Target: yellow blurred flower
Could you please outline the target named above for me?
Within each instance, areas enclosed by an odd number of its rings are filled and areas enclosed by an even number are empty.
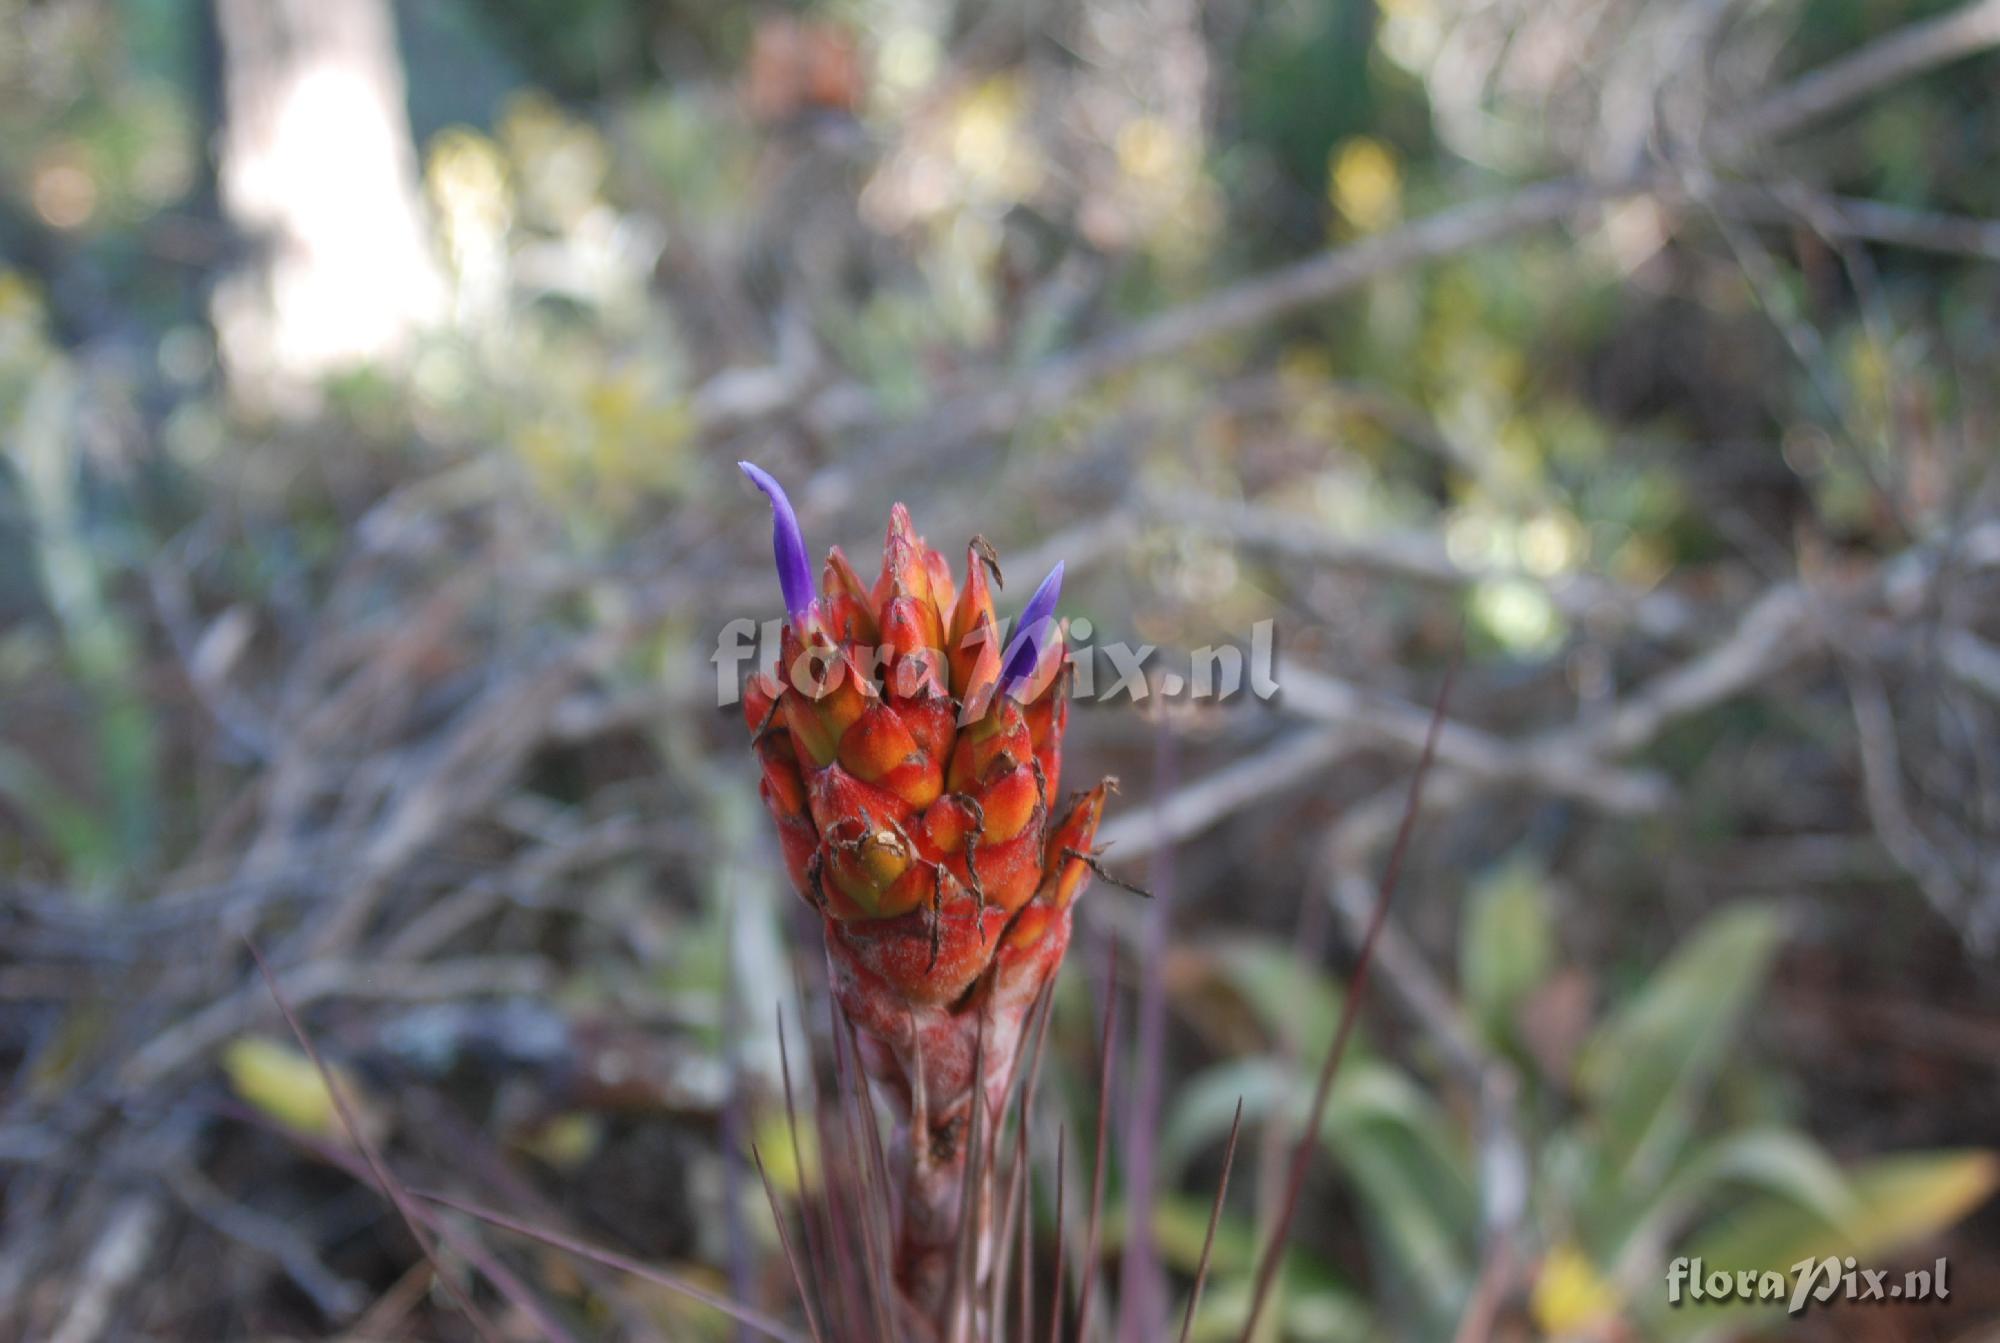
[[[1402,178],[1399,163],[1391,150],[1372,137],[1356,136],[1342,142],[1329,157],[1329,202],[1360,232],[1375,232],[1392,224],[1401,214]]]
[[[480,132],[464,126],[452,126],[438,133],[430,143],[425,176],[432,198],[449,223],[457,223],[461,216],[497,230],[506,226],[510,212],[508,170],[499,146]]]
[[[1589,1259],[1573,1245],[1565,1244],[1553,1248],[1542,1262],[1531,1293],[1530,1308],[1535,1321],[1545,1334],[1558,1337],[1582,1333],[1611,1319],[1619,1308],[1619,1295],[1615,1286],[1604,1278]]]
[[[652,371],[633,365],[621,369],[593,370],[540,414],[520,421],[509,436],[513,448],[529,470],[538,490],[565,510],[583,510],[595,518],[617,520],[628,516],[648,498],[677,488],[686,467],[685,445],[696,427],[690,405]]]
[[[1032,196],[1042,181],[1042,166],[1037,147],[1024,125],[1024,91],[1017,80],[996,77],[987,81],[960,102],[956,110],[950,144],[952,163],[975,198],[991,201],[1016,201]]]
[[[515,170],[523,203],[547,223],[566,231],[575,229],[582,218],[600,204],[600,191],[610,168],[610,150],[598,128],[568,114],[554,99],[539,91],[518,95],[509,102],[497,128],[498,138]]]
[[[283,1125],[314,1135],[331,1136],[340,1130],[338,1108],[321,1072],[301,1050],[261,1036],[243,1036],[227,1045],[220,1061],[233,1089],[245,1102]],[[350,1100],[359,1104],[351,1080],[341,1080]]]
[[[595,1115],[579,1112],[570,1112],[555,1117],[527,1136],[518,1144],[526,1151],[557,1170],[569,1170],[579,1165],[597,1152],[602,1140],[602,1123]]]
[[[1160,182],[1171,176],[1179,167],[1184,154],[1173,132],[1159,120],[1139,116],[1121,128],[1116,138],[1116,152],[1121,170],[1129,176],[1146,182]]]
[[[799,1123],[795,1134],[786,1115],[774,1108],[756,1122],[754,1142],[774,1191],[787,1199],[795,1199],[818,1188],[820,1171],[817,1133],[809,1123]]]

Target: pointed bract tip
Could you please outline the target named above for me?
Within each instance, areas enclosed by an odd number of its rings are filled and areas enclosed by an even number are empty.
[[[1064,569],[1063,563],[1058,561],[1034,592],[1020,616],[1003,658],[1000,685],[1002,693],[1008,692],[1034,672],[1053,636],[1053,614],[1059,600]]]
[[[787,614],[796,620],[810,610],[815,598],[811,567],[796,514],[782,485],[768,472],[748,461],[738,461],[739,469],[769,498],[773,516],[773,553]]]

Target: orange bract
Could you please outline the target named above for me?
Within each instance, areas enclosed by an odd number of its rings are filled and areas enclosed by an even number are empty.
[[[762,797],[777,823],[792,884],[827,917],[830,948],[907,1002],[942,1006],[960,999],[1007,945],[1000,971],[1032,962],[1036,990],[1068,940],[1067,907],[1088,868],[1073,855],[1088,851],[1102,807],[1103,785],[1062,808],[1055,803],[1067,715],[1059,630],[1008,668],[1009,689],[1001,691],[1003,649],[992,594],[998,563],[983,540],[971,543],[962,587],[943,556],[918,536],[900,503],[892,510],[880,575],[868,586],[838,548],[828,555],[815,602],[787,622],[777,671],[752,678],[744,709],[763,768]]]
[[[1011,639],[1003,642],[993,599],[1000,572],[990,545],[973,540],[962,586],[898,504],[892,511],[879,577],[867,585],[839,549],[830,552],[815,590],[798,520],[780,482],[750,463],[739,464],[772,504],[774,558],[788,616],[776,670],[753,677],[744,706],[764,775],[761,784],[795,889],[823,915],[831,992],[855,1030],[860,1059],[894,1118],[893,1280],[922,1337],[964,1339],[985,1292],[953,1290],[968,1259],[976,1279],[991,1267],[991,1218],[967,1210],[993,1207],[991,1152],[975,1157],[976,1135],[997,1125],[1029,1014],[1059,965],[1071,935],[1073,901],[1092,870],[1091,848],[1109,780],[1065,805],[1056,804],[1067,710],[1062,635],[1053,618],[1063,575],[1058,563],[1028,601]]]

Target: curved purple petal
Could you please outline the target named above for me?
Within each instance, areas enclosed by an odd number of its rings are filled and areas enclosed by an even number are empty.
[[[816,596],[811,569],[799,523],[785,490],[772,475],[748,461],[739,461],[738,467],[769,498],[773,515],[773,552],[784,602],[788,615],[795,619],[804,615],[814,602]]]
[[[1004,654],[999,684],[1003,693],[1010,691],[1017,682],[1033,673],[1054,633],[1052,617],[1060,595],[1064,566],[1060,560],[1036,589],[1016,622],[1014,632]]]

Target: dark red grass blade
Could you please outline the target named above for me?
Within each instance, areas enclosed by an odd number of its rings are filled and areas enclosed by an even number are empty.
[[[884,1242],[890,1232],[890,1184],[888,1180],[888,1153],[882,1146],[882,1123],[875,1118],[874,1101],[868,1092],[868,1069],[862,1068],[862,1044],[854,1032],[854,1023],[842,1008],[840,1025],[848,1038],[848,1055],[854,1059],[854,1104],[860,1113],[861,1128],[868,1137],[868,1145],[862,1148],[862,1155],[866,1155],[874,1181],[874,1213],[879,1213]]]
[[[1020,1067],[1021,1060],[1017,1060],[1016,1071],[1021,1073],[1021,1093],[1019,1105],[1020,1124],[1016,1136],[1016,1167],[1025,1160],[1027,1125],[1032,1113],[1044,1059],[1046,1039],[1054,1008],[1053,979],[1042,989],[1024,1034],[1024,1041],[1031,1037],[1033,1043],[1025,1051],[1025,1072]],[[1010,1190],[1009,1202],[1005,1211],[1004,1230],[1011,1235],[1015,1214],[1015,1202]]]
[[[1322,1066],[1307,1121],[1294,1150],[1281,1209],[1259,1265],[1242,1340],[1250,1343],[1274,1284],[1282,1254],[1315,1147],[1332,1084],[1354,1028],[1380,933],[1385,925],[1419,809],[1424,781],[1432,764],[1462,650],[1461,643],[1446,671],[1421,754],[1410,781],[1407,800],[1384,872],[1384,876],[1346,990],[1336,1031]]]
[[[841,1142],[838,1131],[828,1130],[825,1190],[831,1224],[835,1229],[832,1239],[832,1256],[844,1314],[850,1321],[874,1313],[876,1326],[881,1328],[881,1311],[871,1299],[868,1256],[873,1248],[864,1193],[857,1190],[849,1174],[853,1142],[850,1127],[847,1140]],[[859,1225],[861,1262],[857,1267],[855,1242],[852,1232]],[[851,1234],[840,1234],[843,1226]]]
[[[1005,1337],[1009,1301],[1006,1286],[1013,1273],[1013,1239],[1011,1233],[1002,1233],[998,1211],[1011,1195],[1019,1177],[1010,1165],[1005,1177],[1005,1189],[1001,1188],[999,1151],[1001,1123],[995,1122],[993,1141],[993,1181],[995,1188],[990,1205],[995,1211],[994,1220],[988,1223],[994,1253],[989,1268],[985,1301],[986,1310],[984,1336],[988,1343],[997,1343]]]
[[[1121,1343],[1153,1343],[1168,1332],[1166,1284],[1153,1236],[1155,1153],[1163,1101],[1167,1006],[1164,979],[1158,969],[1166,957],[1175,895],[1178,847],[1171,839],[1153,852],[1149,880],[1153,892],[1141,920],[1128,1098],[1120,1154],[1127,1210],[1127,1234],[1117,1270],[1120,1282],[1117,1337]],[[1179,782],[1178,745],[1171,714],[1157,715],[1151,804],[1156,816]]]
[[[512,1232],[643,1279],[719,1311],[727,1317],[781,1343],[808,1343],[786,1324],[755,1309],[738,1304],[628,1256],[598,1247],[570,1236],[540,1228],[503,1214],[435,1191],[411,1191],[417,1197]]]
[[[894,1247],[884,1248],[894,1232],[887,1224],[887,1180],[884,1161],[880,1157],[880,1135],[868,1091],[868,1084],[852,1024],[829,991],[828,1010],[841,1126],[847,1136],[843,1150],[862,1168],[852,1212],[859,1229],[866,1272],[865,1293],[880,1338],[893,1338],[891,1319],[896,1309],[896,1298],[890,1284],[889,1258]],[[836,1249],[845,1257],[849,1245],[846,1237],[836,1237]],[[861,1130],[866,1130],[874,1156],[862,1148]]]
[[[947,1296],[947,1319],[954,1329],[969,1290],[975,1290],[980,1219],[980,1202],[988,1181],[984,1178],[982,1140],[987,1107],[984,1067],[987,1015],[982,1007],[976,1026],[972,1076],[971,1112],[960,1194],[959,1213],[954,1242],[955,1250]],[[929,1141],[928,1134],[913,1134],[913,1141]]]
[[[489,1343],[499,1343],[500,1335],[453,1275],[438,1261],[433,1247],[401,1184],[393,1178],[375,1145],[360,1126],[346,1095],[302,1025],[255,942],[246,936],[243,941],[294,1037],[308,1057],[328,1091],[344,1131],[362,1154],[376,1183],[395,1208],[432,1270],[481,1339]]]
[[[867,1140],[850,1137],[863,1164],[862,1181],[864,1242],[867,1246],[878,1326],[885,1338],[890,1336],[891,1321],[899,1314],[898,1296],[892,1285],[895,1228],[893,1224],[891,1181],[878,1117],[875,1110],[855,1028],[844,1009],[833,1003],[837,1016],[834,1029],[845,1038],[850,1067],[848,1095],[853,1108],[849,1134],[857,1124]]]
[[[1032,1149],[1031,1141],[1024,1137],[1017,1160],[1017,1184],[1022,1190],[1023,1214],[1020,1219],[1020,1282],[1018,1306],[1020,1313],[1017,1334],[1018,1343],[1028,1343],[1032,1330],[1033,1308],[1033,1240],[1032,1193],[1029,1161]],[[1024,1135],[1027,1130],[1029,1115],[1024,1109],[1021,1119]],[[1000,1343],[997,1327],[994,1343]]]
[[[1107,978],[1106,1008],[1100,1047],[1100,1071],[1091,1203],[1087,1220],[1082,1282],[1079,1286],[1079,1330],[1089,1330],[1089,1312],[1098,1275],[1097,1261],[1101,1215],[1107,1172],[1106,1154],[1109,1116],[1111,1105],[1111,1078],[1118,1005],[1115,968],[1115,942],[1110,956],[1111,970]],[[1143,1234],[1143,1229],[1132,1229],[1130,1234]]]
[[[879,1197],[878,1210],[882,1216],[885,1235],[888,1227],[888,1201],[889,1179],[886,1154],[879,1125],[868,1090],[865,1072],[860,1063],[860,1051],[853,1023],[842,1010],[841,1023],[846,1035],[850,1055],[854,1061],[858,1085],[856,1095],[869,1140],[865,1152],[870,1158],[877,1183]]]
[[[995,1243],[997,1250],[990,1307],[996,1341],[1003,1331],[1004,1285],[1010,1269],[1015,1220],[1025,1184],[1026,1165],[1029,1155],[1028,1135],[1048,1020],[1053,1008],[1053,982],[1045,983],[1032,1006],[1010,1071],[1010,1089],[1019,1078],[1020,1096],[1016,1113],[1015,1152]]]
[[[808,1256],[829,1337],[842,1339],[867,1336],[872,1326],[880,1333],[880,1319],[870,1324],[871,1288],[867,1274],[855,1272],[851,1241],[855,1228],[851,1219],[842,1220],[841,1184],[849,1166],[832,1123],[832,1116],[845,1105],[835,1078],[832,1106],[814,1068],[809,1023],[802,1018],[801,1033],[807,1044],[804,1071],[811,1084],[809,1123],[818,1145],[816,1158],[817,1196],[801,1207],[812,1214],[806,1224]],[[795,1107],[791,1097],[786,1035],[782,1028],[782,1007],[779,1003],[781,1056],[786,1074],[788,1119],[796,1152],[800,1140]],[[813,991],[798,943],[793,945],[793,976],[801,1006],[811,1000]],[[830,1043],[839,1050],[838,1025],[829,1009]],[[833,1003],[831,985],[826,985],[830,1010]]]
[[[1224,1206],[1242,1119],[1243,1101],[1239,1096],[1226,1148],[1220,1176],[1179,1337],[1179,1343],[1188,1343],[1209,1267],[1214,1241]]]
[[[721,1008],[720,1052],[725,1084],[720,1113],[720,1166],[723,1186],[721,1204],[731,1296],[746,1300],[752,1295],[752,1250],[744,1221],[742,1192],[744,1175],[741,1153],[747,1141],[745,1135],[748,1100],[741,1058],[742,1006],[735,957],[725,958],[720,1004]]]
[[[1060,1343],[1064,1304],[1063,1295],[1065,1264],[1065,1205],[1066,1127],[1059,1125],[1055,1183],[1055,1235],[1050,1319],[1048,1343]]]
[[[1013,1271],[1014,1242],[1012,1229],[1004,1212],[994,1224],[996,1233],[993,1239],[995,1251],[988,1291],[988,1339],[997,1343],[1006,1335],[1007,1282]],[[1000,1196],[1003,1211],[1015,1201],[1023,1175],[1020,1134],[1023,1130],[1017,1127],[1015,1146],[1016,1158],[1008,1167],[1005,1191]],[[1000,1146],[999,1126],[996,1122],[994,1145],[996,1155]],[[996,1174],[999,1164],[997,1154],[994,1160]]]
[[[769,1203],[783,1254],[791,1273],[813,1343],[824,1343],[816,1312],[808,1293],[804,1274],[790,1235],[786,1227],[784,1215],[757,1145],[752,1141],[751,1148],[754,1162]]]
[[[806,1172],[799,1136],[798,1120],[789,1060],[788,1041],[783,1019],[783,1006],[778,1004],[775,1012],[788,1134],[793,1154],[794,1165],[799,1174],[801,1193],[801,1223],[812,1284],[822,1294],[821,1309],[833,1314],[825,1297],[829,1281],[822,1237],[816,1234],[817,1213],[822,1215],[827,1207],[824,1195],[817,1201],[819,1207],[814,1209],[815,1200],[805,1196]],[[824,1192],[825,1180],[823,1176],[820,1186]]]
[[[411,1211],[445,1243],[476,1269],[553,1343],[578,1343],[521,1279],[476,1240],[462,1234],[453,1224],[425,1206],[411,1204]],[[239,1122],[259,1127],[304,1149],[365,1186],[373,1177],[363,1158],[331,1142],[282,1124],[259,1111],[232,1103],[216,1107],[218,1112]]]

